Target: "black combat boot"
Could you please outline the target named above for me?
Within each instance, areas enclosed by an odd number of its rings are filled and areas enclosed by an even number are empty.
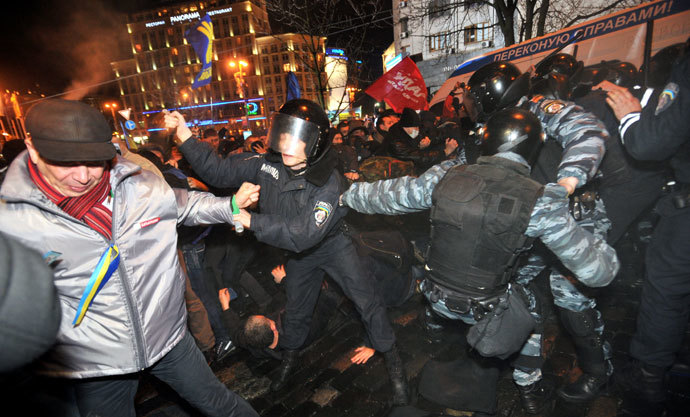
[[[440,343],[443,339],[444,325],[441,318],[434,312],[430,305],[427,304],[425,307],[425,312],[422,318],[422,326],[426,334],[428,340],[433,343]]]
[[[280,390],[285,386],[291,375],[298,365],[299,361],[299,351],[295,350],[284,350],[282,354],[282,361],[279,367],[277,376],[275,378],[272,382],[270,387],[271,391],[276,392]]]
[[[639,361],[633,361],[614,373],[614,381],[616,388],[623,392],[627,396],[635,398],[651,404],[663,404],[666,396],[664,386],[664,382],[665,368],[649,365]]]
[[[557,392],[559,396],[566,401],[578,403],[588,402],[594,399],[604,391],[608,383],[607,367],[603,351],[603,344],[600,337],[582,338],[575,337],[578,365],[584,373],[575,381],[560,388]]]
[[[523,408],[528,414],[537,414],[552,404],[552,400],[554,388],[554,384],[549,380],[542,379],[537,382],[527,386],[518,386],[519,391]]]
[[[403,406],[409,404],[409,395],[406,375],[403,363],[398,353],[396,345],[392,345],[394,346],[388,351],[384,353],[384,358],[393,390],[393,406]]]
[[[576,381],[560,388],[557,392],[559,396],[566,401],[579,403],[591,401],[599,395],[606,388],[609,378],[607,374],[607,365],[604,356],[603,339],[594,329],[601,324],[595,310],[586,310],[582,312],[575,312],[563,309],[561,313],[561,318],[565,327],[572,337],[576,348],[578,365],[584,373]]]

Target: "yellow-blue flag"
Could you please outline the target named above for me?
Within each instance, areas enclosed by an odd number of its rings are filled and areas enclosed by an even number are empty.
[[[196,77],[192,85],[192,89],[204,86],[210,83],[212,78],[212,52],[213,26],[208,13],[196,23],[187,29],[184,34],[185,38],[192,46],[202,62],[202,68]]]

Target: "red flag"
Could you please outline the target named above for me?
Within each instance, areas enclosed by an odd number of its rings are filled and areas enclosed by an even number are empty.
[[[427,95],[427,89],[423,78],[419,70],[413,61],[408,56],[372,84],[365,92],[374,98],[378,101],[383,100],[397,112],[400,113],[406,107],[416,110],[428,110]]]

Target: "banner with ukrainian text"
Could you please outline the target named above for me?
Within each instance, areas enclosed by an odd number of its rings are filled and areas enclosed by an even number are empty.
[[[202,63],[202,68],[195,78],[191,88],[198,88],[206,85],[211,82],[212,74],[212,53],[213,25],[208,14],[201,19],[186,30],[184,36],[185,38],[192,46]]]
[[[690,0],[659,0],[608,15],[537,38],[490,52],[462,63],[444,83],[431,100],[431,106],[444,101],[453,88],[458,83],[467,81],[474,71],[486,64],[495,61],[510,61],[524,71],[558,48],[571,42],[574,36],[579,36],[578,40],[563,48],[563,52],[573,54],[586,65],[596,64],[604,60],[616,59],[632,63],[639,68],[643,61],[647,22],[654,21],[651,50],[652,55],[658,50],[675,43],[684,42],[690,35]]]
[[[367,94],[379,101],[384,101],[397,112],[401,112],[406,107],[416,110],[426,110],[428,109],[426,84],[419,70],[414,62],[408,56],[372,84],[365,92]]]

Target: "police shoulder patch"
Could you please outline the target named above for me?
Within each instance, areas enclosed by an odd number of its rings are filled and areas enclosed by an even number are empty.
[[[670,106],[677,96],[679,92],[679,86],[675,83],[671,82],[666,85],[664,89],[660,94],[658,100],[657,106],[655,110],[655,115],[658,115],[662,112],[666,110]]]
[[[323,226],[326,222],[332,211],[332,206],[330,203],[322,201],[317,201],[314,207],[313,212],[315,223],[317,227]]]
[[[545,100],[541,105],[542,110],[546,113],[549,114],[556,114],[560,112],[565,106],[565,103],[559,100]]]

